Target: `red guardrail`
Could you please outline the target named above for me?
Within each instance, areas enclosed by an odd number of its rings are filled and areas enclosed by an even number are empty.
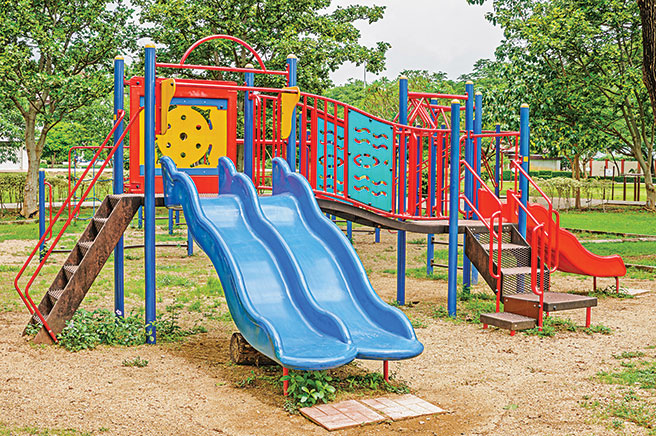
[[[131,126],[137,119],[142,109],[140,109],[132,117],[125,130],[116,143],[110,150],[107,157],[101,166],[98,172],[83,194],[74,211],[68,218],[25,286],[22,292],[18,283],[23,274],[45,240],[48,233],[52,233],[52,229],[61,215],[68,207],[72,198],[72,192],[66,199],[42,236],[16,276],[14,280],[14,287],[24,303],[28,308],[31,315],[37,315],[42,324],[55,343],[57,342],[56,336],[47,323],[43,315],[39,310],[29,293],[30,288],[63,234],[70,224],[74,217],[78,212],[84,200],[100,176],[117,149],[121,145]],[[82,182],[84,178],[108,143],[125,116],[125,111],[119,111],[117,119],[113,127],[93,157],[85,170],[73,189],[73,194]]]

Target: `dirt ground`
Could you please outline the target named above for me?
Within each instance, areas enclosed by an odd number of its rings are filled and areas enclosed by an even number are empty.
[[[415,332],[426,349],[419,357],[389,365],[397,378],[406,381],[414,394],[447,410],[448,414],[332,432],[336,435],[378,435],[399,434],[434,435],[582,435],[647,434],[645,429],[628,423],[620,429],[610,428],[610,420],[581,404],[591,400],[611,401],[623,393],[621,386],[603,384],[595,377],[598,371],[619,369],[620,361],[613,356],[639,350],[653,358],[656,353],[656,281],[623,279],[624,288],[651,290],[633,299],[603,298],[593,312],[593,321],[613,330],[610,335],[563,332],[544,338],[519,334],[512,338],[507,331],[482,329],[480,325],[460,323],[425,316],[434,305],[446,303],[446,281],[407,279],[407,300],[416,304],[406,312],[425,321]],[[0,313],[0,434],[33,434],[27,427],[42,429],[72,429],[97,435],[320,435],[329,433],[300,416],[284,412],[282,392],[259,386],[241,388],[235,387],[235,372],[228,358],[229,336],[234,327],[223,323],[182,343],[134,347],[103,347],[74,354],[56,346],[34,346],[20,336],[27,318],[25,309]],[[387,302],[395,298],[396,276],[382,271],[396,268],[395,235],[384,231],[382,244],[373,244],[373,235],[356,233],[355,244],[376,290]],[[555,275],[554,288],[559,291],[591,289],[592,279],[581,280],[569,275]],[[425,245],[408,243],[408,267],[422,267]],[[122,361],[138,356],[150,362],[145,368],[124,367]],[[211,265],[203,254],[193,257],[194,264],[208,275]],[[181,250],[167,249],[164,260],[171,263],[182,257]],[[580,310],[562,314],[583,325],[585,312]],[[359,361],[358,366],[373,371],[380,371],[380,362]],[[2,264],[17,264],[25,258],[8,254],[2,256]],[[112,301],[101,298],[92,304],[99,307]],[[408,240],[417,242],[426,235],[408,235]],[[612,285],[615,281],[600,279],[600,287]]]

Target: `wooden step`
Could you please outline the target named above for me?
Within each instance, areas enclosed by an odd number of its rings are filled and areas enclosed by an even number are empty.
[[[543,301],[544,305],[543,310],[548,312],[552,312],[566,310],[593,307],[597,306],[597,299],[594,297],[564,293],[554,292],[545,292]],[[504,297],[504,305],[508,300],[511,304],[515,303],[534,304],[539,304],[539,296],[534,294],[518,294]]]
[[[529,329],[534,328],[537,323],[536,319],[513,313],[505,312],[500,312],[498,313],[489,313],[480,315],[480,321],[485,325],[490,325],[513,331]]]

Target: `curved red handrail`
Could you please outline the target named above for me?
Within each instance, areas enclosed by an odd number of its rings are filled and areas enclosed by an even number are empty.
[[[36,314],[49,335],[56,344],[58,342],[56,336],[49,326],[44,317],[33,300],[29,293],[30,288],[68,226],[81,207],[82,203],[113,156],[117,148],[121,145],[131,126],[138,118],[139,114],[143,108],[140,108],[132,117],[123,133],[116,143],[111,149],[96,175],[83,194],[71,216],[67,220],[25,286],[24,291],[21,292],[18,282],[39,249],[46,239],[47,234],[52,232],[54,225],[62,214],[67,208],[71,201],[72,195],[69,195],[62,205],[46,231],[45,231],[20,270],[17,274],[14,280],[14,285],[15,289],[32,315]],[[93,157],[85,170],[73,189],[73,193],[77,190],[88,172],[115,132],[118,126],[122,123],[125,116],[125,111],[119,111],[116,122],[111,130]]]
[[[236,42],[241,45],[249,51],[255,58],[260,66],[262,70],[266,71],[266,68],[261,58],[253,48],[249,44],[242,40],[230,35],[220,34],[205,37],[197,41],[191,45],[183,55],[179,65],[184,65],[184,63],[193,50],[202,44],[209,41],[219,39],[232,40],[230,41]]]

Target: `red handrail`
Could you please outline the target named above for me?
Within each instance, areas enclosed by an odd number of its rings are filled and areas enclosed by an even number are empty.
[[[224,39],[236,42],[244,47],[254,56],[261,68],[261,69],[266,71],[266,68],[261,58],[257,52],[249,44],[242,40],[236,37],[229,35],[221,34],[217,34],[202,38],[191,45],[186,51],[181,58],[180,65],[183,65],[187,58],[195,48],[204,43],[213,40],[220,39]]]
[[[473,202],[462,193],[458,196],[474,211],[476,215],[489,231],[489,247],[488,266],[491,276],[497,280],[496,305],[496,311],[500,312],[501,284],[502,236],[503,232],[502,203],[483,181],[477,173],[464,159],[459,162],[465,170],[470,172],[481,185],[485,189],[491,194],[490,197],[496,201],[498,209],[489,217],[489,223],[484,219]],[[494,272],[493,251],[494,253],[494,241],[495,237],[497,241],[497,273]],[[494,232],[494,220],[498,218],[498,231]],[[464,170],[463,175],[459,176],[461,181],[464,176]],[[460,209],[461,213],[466,214],[464,210]]]
[[[14,287],[32,315],[36,314],[46,330],[55,343],[58,342],[56,336],[49,326],[30,295],[28,291],[63,234],[80,208],[83,202],[117,149],[122,143],[130,128],[137,119],[139,114],[143,108],[140,108],[132,117],[125,130],[111,150],[94,178],[83,194],[72,215],[67,220],[25,286],[24,291],[21,292],[18,281],[45,240],[47,233],[52,232],[54,225],[70,203],[72,196],[72,192],[67,198],[62,205],[46,231],[42,236],[20,270],[17,274],[14,281]],[[91,160],[89,164],[76,184],[73,190],[75,192],[92,166],[115,132],[118,126],[122,123],[125,116],[125,111],[119,111],[116,122],[111,130]]]
[[[560,220],[559,213],[553,209],[553,205],[550,199],[524,169],[517,160],[511,160],[510,165],[518,170],[515,174],[515,192],[518,192],[518,182],[519,174],[520,172],[545,200],[548,206],[548,214],[549,218],[547,235],[548,235],[549,244],[548,248],[550,261],[549,263],[550,271],[554,273],[559,264],[559,258],[558,254],[559,250],[560,234]],[[531,216],[537,226],[539,223],[528,211],[524,206],[527,212],[527,216]],[[517,202],[521,204],[521,201]],[[555,229],[553,228],[555,224]]]

